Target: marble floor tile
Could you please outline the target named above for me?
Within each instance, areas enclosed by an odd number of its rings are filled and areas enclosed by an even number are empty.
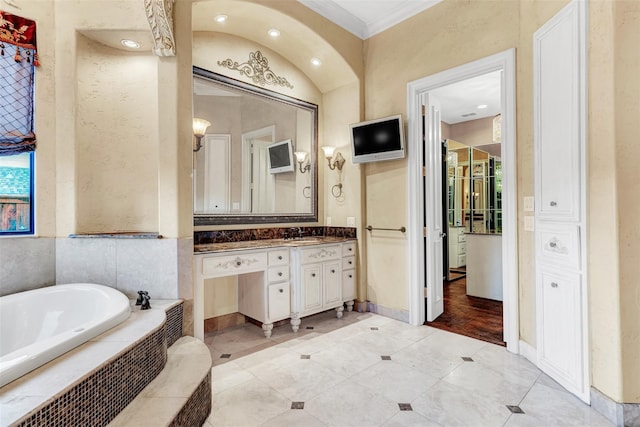
[[[442,425],[434,421],[428,419],[422,415],[414,411],[401,411],[383,424],[381,425],[384,427],[443,427]]]
[[[326,427],[329,425],[322,422],[313,416],[303,410],[289,410],[289,411],[275,417],[265,422],[261,427],[298,427],[296,426],[305,427]]]
[[[358,374],[353,377],[354,381],[360,385],[379,393],[388,399],[395,402],[411,402],[439,381],[437,378],[429,376],[417,370],[395,362],[392,360],[387,361],[383,360],[378,363]]]
[[[328,368],[332,371],[346,378],[358,373],[374,365],[380,361],[380,354],[369,350],[361,346],[346,341],[339,344],[341,345],[334,345],[312,355],[312,360]]]

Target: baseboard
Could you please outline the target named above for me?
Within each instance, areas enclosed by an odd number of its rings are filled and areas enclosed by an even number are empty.
[[[371,302],[367,302],[367,311],[407,323],[409,323],[409,312],[406,310],[388,308]]]
[[[592,408],[617,426],[623,427],[640,425],[640,404],[636,403],[620,403],[614,401],[595,388],[591,386],[590,391],[591,404]]]
[[[520,340],[519,343],[519,354],[524,357],[536,366],[538,366],[537,353],[537,349],[533,347],[529,344],[524,341]]]

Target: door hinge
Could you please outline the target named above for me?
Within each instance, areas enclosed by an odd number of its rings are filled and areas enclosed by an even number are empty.
[[[423,227],[423,237],[427,237],[427,227]]]
[[[422,176],[425,177],[426,175],[426,168],[424,165],[422,168]]]
[[[428,296],[428,287],[425,286],[424,289],[424,297],[427,298]]]
[[[423,117],[426,116],[426,107],[427,106],[423,105],[421,107],[421,112]]]

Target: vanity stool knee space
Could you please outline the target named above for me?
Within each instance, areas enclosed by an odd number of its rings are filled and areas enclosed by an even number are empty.
[[[272,335],[273,323],[289,318],[293,332],[297,332],[303,317],[335,308],[338,318],[342,318],[345,302],[348,312],[352,310],[356,296],[355,283],[356,241],[336,238],[318,238],[312,242],[301,240],[287,240],[240,242],[207,245],[196,249],[194,260],[194,325],[196,338],[204,339],[204,283],[206,279],[238,275],[238,312],[262,323],[263,332],[268,339]]]

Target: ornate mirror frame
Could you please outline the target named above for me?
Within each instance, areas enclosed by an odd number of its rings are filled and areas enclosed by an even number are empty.
[[[311,149],[309,155],[309,161],[312,165],[311,170],[311,212],[303,213],[245,214],[241,213],[231,214],[194,214],[194,226],[244,224],[296,223],[301,222],[318,222],[318,195],[317,162],[318,132],[318,105],[245,83],[204,69],[193,65],[193,75],[205,78],[234,90],[247,92],[254,95],[261,96],[270,100],[286,104],[309,111],[313,116]]]

